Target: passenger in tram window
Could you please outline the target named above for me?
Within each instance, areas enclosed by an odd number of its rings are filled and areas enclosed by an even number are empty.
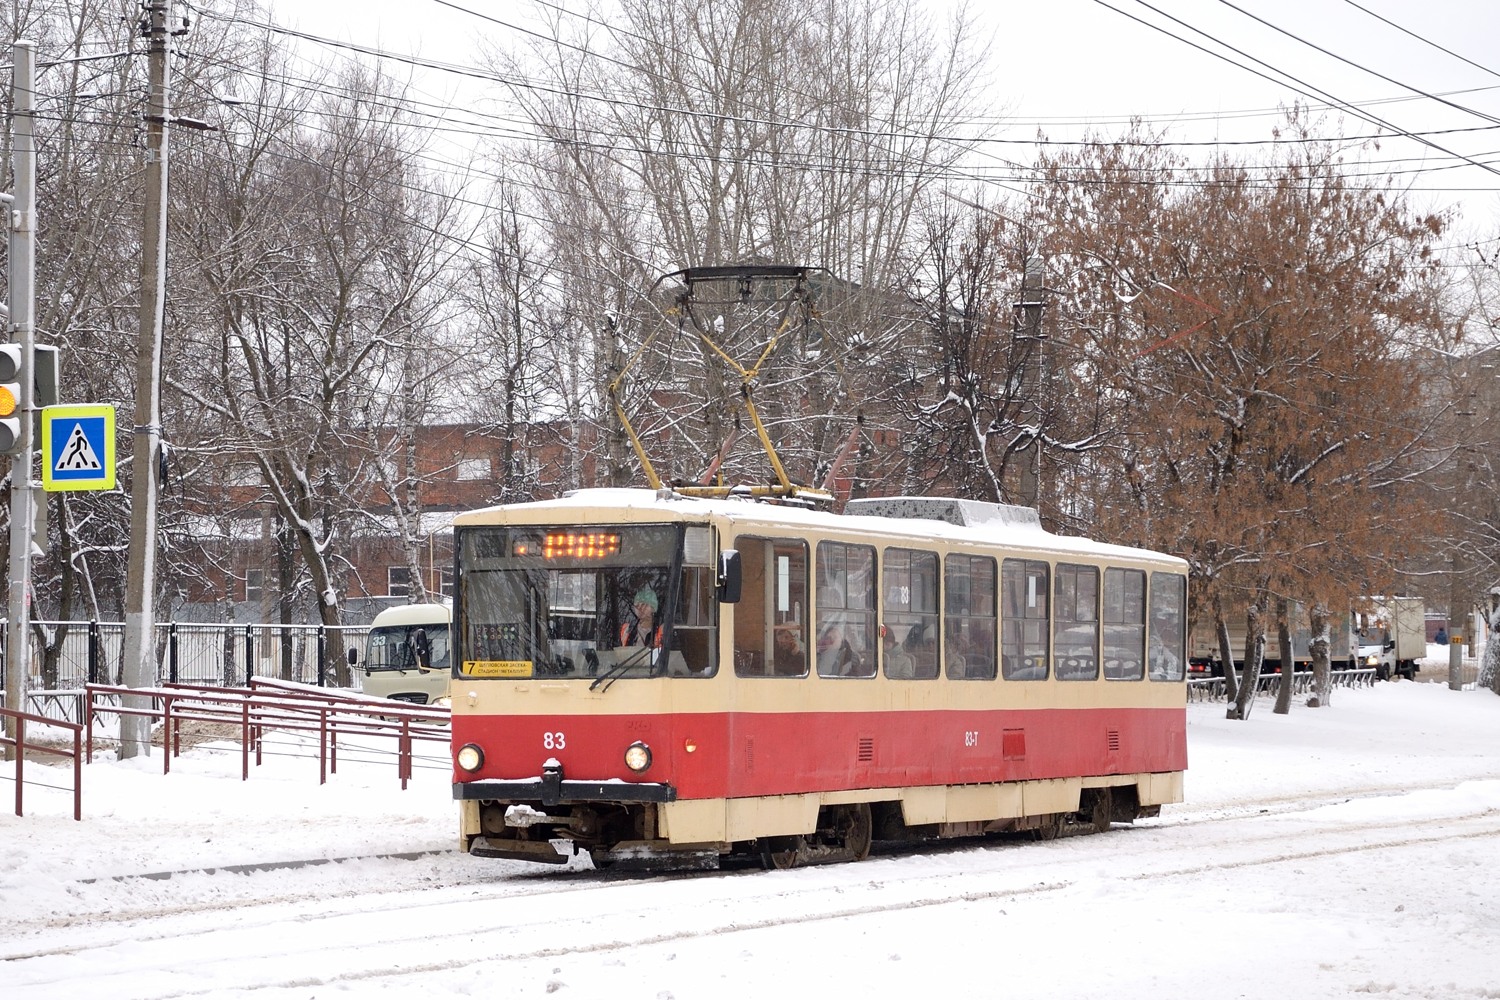
[[[964,654],[969,678],[992,679],[996,676],[995,651],[995,643],[993,629],[986,624],[975,624]]]
[[[844,608],[845,596],[842,587],[820,581],[817,590],[818,608],[816,650],[818,671],[822,676],[837,673],[836,667],[847,649],[843,625],[843,613],[837,609]]]
[[[909,629],[902,645],[912,663],[912,676],[927,679],[937,675],[937,658],[935,639],[928,635],[924,623],[918,622]]]
[[[645,646],[649,648],[659,648],[661,639],[661,626],[655,622],[659,606],[659,601],[653,589],[649,587],[643,587],[636,594],[632,601],[631,615],[620,627],[620,646]]]
[[[1170,629],[1164,629],[1162,633],[1153,630],[1149,638],[1148,661],[1150,676],[1153,680],[1159,680],[1182,677],[1182,673],[1178,656],[1164,643],[1160,636],[1162,634],[1171,634]]]
[[[948,676],[956,678],[970,678],[983,676],[982,668],[970,665],[971,655],[961,649],[950,649],[946,653],[945,664],[945,669]]]
[[[860,652],[853,647],[842,623],[831,623],[824,626],[817,639],[817,667],[820,677],[874,677],[874,659],[867,665]]]
[[[879,628],[881,636],[886,677],[906,679],[914,678],[916,673],[915,662],[904,646],[896,641],[894,633],[890,627],[882,624]]]
[[[817,661],[820,674],[827,674],[835,672],[835,666],[848,650],[848,645],[845,639],[842,625],[836,622],[830,622],[822,628],[817,639]]]
[[[776,628],[775,633],[774,660],[774,673],[783,676],[798,676],[806,673],[806,654],[805,645],[799,632],[792,628]]]
[[[962,633],[959,622],[950,621],[946,623],[944,648],[945,668],[947,676],[954,678],[968,677],[968,645]]]

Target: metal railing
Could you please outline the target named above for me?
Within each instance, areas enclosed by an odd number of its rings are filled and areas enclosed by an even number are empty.
[[[1188,700],[1193,701],[1216,701],[1226,699],[1225,678],[1221,677],[1189,679],[1188,684]],[[1331,685],[1336,688],[1373,687],[1376,682],[1374,667],[1330,671]],[[1257,696],[1277,696],[1284,676],[1278,673],[1260,675],[1257,685]],[[1313,674],[1309,671],[1299,671],[1292,675],[1292,694],[1296,695],[1310,693],[1313,687]]]
[[[408,705],[284,682],[261,679],[241,688],[171,683],[157,688],[130,688],[106,685],[87,685],[83,704],[86,762],[92,763],[96,738],[96,721],[102,716],[145,718],[161,735],[163,775],[170,773],[172,760],[181,755],[182,725],[197,723],[237,730],[242,780],[249,780],[252,763],[261,765],[269,733],[315,735],[321,784],[337,769],[341,741],[393,739],[397,775],[404,791],[414,774],[415,743],[436,743],[446,748],[438,759],[446,766],[450,713],[444,709]]]
[[[73,816],[76,821],[81,820],[81,803],[82,799],[80,749],[83,726],[72,723],[61,723],[42,715],[13,711],[0,706],[0,719],[13,721],[16,736],[12,739],[0,734],[0,745],[14,752],[15,815],[22,816],[25,781],[25,764],[28,753],[71,758],[73,767]],[[71,732],[71,751],[60,749],[49,742],[28,741],[26,735],[28,721],[34,723],[45,732],[59,727]]]
[[[183,683],[225,687],[247,685],[255,678],[270,678],[325,687],[337,686],[359,691],[359,671],[351,671],[346,684],[338,684],[341,672],[348,669],[344,651],[351,645],[363,648],[369,626],[345,626],[254,624],[213,624],[170,622],[155,627],[156,683],[163,684]],[[76,703],[85,685],[121,683],[125,624],[94,621],[34,621],[35,641],[28,644],[31,662],[28,666],[29,707],[52,717],[82,722]],[[0,623],[0,685],[4,677],[4,623]]]

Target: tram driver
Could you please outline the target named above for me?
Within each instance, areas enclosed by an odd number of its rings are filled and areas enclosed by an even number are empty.
[[[661,641],[661,625],[656,621],[659,608],[659,600],[654,590],[648,586],[640,589],[633,598],[629,617],[621,623],[619,633],[619,645],[623,647],[634,646],[642,646],[653,649],[659,648]]]

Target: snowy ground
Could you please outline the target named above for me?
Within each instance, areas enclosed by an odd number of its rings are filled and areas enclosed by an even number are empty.
[[[1419,669],[1416,680],[1431,682],[1449,683],[1451,647],[1445,644],[1427,643],[1427,656],[1419,661]],[[1480,662],[1476,651],[1483,647],[1465,646],[1460,661],[1460,683],[1472,684],[1476,681]]]
[[[84,772],[84,822],[74,823],[68,793],[28,784],[24,819],[0,814],[0,998],[327,998],[396,997],[754,998],[950,996],[1165,998],[1500,998],[1500,699],[1487,692],[1399,682],[1335,693],[1332,708],[1274,716],[1263,698],[1247,723],[1226,721],[1222,704],[1190,705],[1188,801],[1151,820],[1094,837],[934,846],[845,865],[781,872],[629,877],[466,858],[453,851],[455,815],[444,761],[434,760],[403,793],[391,759],[341,760],[339,773],[320,787],[316,759],[275,755],[241,783],[238,754],[208,744],[183,756],[164,777],[160,759],[97,762]],[[354,859],[322,865],[237,871],[230,867],[327,858]],[[32,766],[29,775],[65,787],[64,775]],[[0,794],[8,804],[13,784],[0,776]]]

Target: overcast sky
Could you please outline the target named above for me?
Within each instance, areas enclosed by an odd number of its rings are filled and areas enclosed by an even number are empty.
[[[1458,161],[1451,154],[1500,163],[1500,126],[1484,115],[1500,116],[1500,59],[1489,51],[1500,34],[1500,3],[1486,0],[1157,0],[1038,0],[1024,3],[1006,1],[973,5],[987,53],[996,116],[1007,119],[999,137],[1031,141],[1040,130],[1053,140],[1077,139],[1087,130],[1114,136],[1132,115],[1168,129],[1174,142],[1266,140],[1280,115],[1275,109],[1294,100],[1353,104],[1392,127],[1384,130],[1349,111],[1328,111],[1328,131],[1360,136],[1381,131],[1463,130],[1428,137],[1441,150],[1401,138],[1387,140],[1365,156],[1402,172],[1422,208],[1461,202],[1468,220],[1485,230],[1500,230],[1500,176]],[[481,34],[503,39],[511,31],[496,22],[535,27],[525,0],[324,0],[311,4],[278,0],[277,20],[313,34],[451,62],[474,63],[474,39]],[[453,95],[458,84],[455,78],[421,80],[433,96]],[[1006,157],[1026,163],[1036,148],[1026,144],[1000,147]],[[556,6],[582,11],[578,0],[556,0]],[[931,0],[935,13],[953,9],[946,0]]]

